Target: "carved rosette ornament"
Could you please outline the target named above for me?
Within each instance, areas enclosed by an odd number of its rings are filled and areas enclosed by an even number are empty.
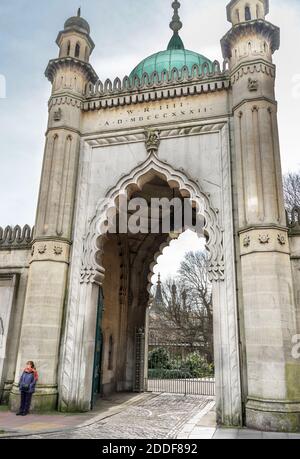
[[[63,253],[63,248],[60,246],[54,246],[54,249],[53,250],[55,255],[59,256],[60,255]]]
[[[277,238],[280,245],[282,245],[282,246],[286,244],[286,239],[284,235],[280,234],[278,234],[278,238]]]
[[[146,148],[149,154],[157,153],[159,148],[160,142],[160,131],[151,129],[150,129],[146,131]]]
[[[259,241],[261,244],[265,244],[264,245],[269,243],[270,241],[270,236],[267,234],[263,234],[259,235]]]
[[[249,247],[251,242],[251,239],[249,235],[248,235],[244,237],[243,242],[243,246],[245,247]]]
[[[44,243],[44,245],[39,245],[38,249],[38,253],[41,254],[45,254],[47,249],[47,247]]]

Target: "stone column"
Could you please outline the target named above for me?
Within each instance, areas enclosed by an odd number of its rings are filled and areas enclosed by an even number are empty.
[[[64,305],[67,288],[67,282],[73,227],[73,214],[75,198],[80,148],[80,131],[82,107],[86,85],[90,82],[95,82],[97,77],[88,61],[91,50],[88,25],[78,16],[66,22],[64,31],[60,32],[57,43],[61,48],[60,58],[50,61],[45,74],[52,83],[52,93],[49,103],[49,118],[36,219],[35,230],[24,311],[17,364],[15,384],[11,392],[10,403],[12,409],[17,409],[19,402],[19,395],[17,384],[20,373],[27,360],[33,360],[36,364],[40,377],[36,393],[33,400],[33,410],[49,410],[57,408],[59,353]],[[66,44],[75,40],[79,35],[77,47],[87,45],[87,53],[82,57],[74,55],[75,51],[72,47],[67,51]]]
[[[296,332],[296,316],[289,244],[284,205],[277,118],[277,107],[274,90],[275,80],[275,68],[272,62],[272,54],[279,46],[279,29],[262,19],[235,25],[222,40],[224,57],[230,60],[234,125],[234,140],[237,162],[236,186],[238,203],[238,226],[236,230],[240,239],[241,271],[247,362],[248,394],[246,408],[246,423],[248,427],[262,430],[285,431],[296,431],[300,429],[300,364],[292,358],[292,338]]]

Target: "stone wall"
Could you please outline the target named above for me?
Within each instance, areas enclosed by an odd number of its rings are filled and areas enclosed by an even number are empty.
[[[30,256],[30,248],[29,243],[31,230],[27,235],[27,242],[21,237],[19,237],[19,243],[13,235],[18,236],[23,233],[8,227],[6,230],[0,229],[0,403],[8,403],[9,393],[16,375],[16,365],[19,342],[26,291]]]

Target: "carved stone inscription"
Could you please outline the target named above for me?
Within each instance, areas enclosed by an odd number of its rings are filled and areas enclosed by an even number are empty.
[[[210,99],[205,95],[198,97],[192,97],[182,98],[178,100],[149,102],[130,106],[103,108],[90,112],[86,112],[83,120],[85,133],[94,132],[100,130],[107,130],[124,129],[168,123],[173,123],[185,121],[204,119],[226,113],[226,100],[221,93],[210,94]]]

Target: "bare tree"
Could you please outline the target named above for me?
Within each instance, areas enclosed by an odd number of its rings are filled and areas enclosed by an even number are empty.
[[[300,172],[298,173],[289,173],[284,176],[284,191],[286,207],[289,214],[290,216],[294,207],[300,207]]]
[[[188,252],[180,267],[179,273],[192,306],[193,312],[196,316],[198,320],[197,321],[200,326],[200,330],[206,349],[207,359],[209,363],[213,363],[213,316],[212,293],[212,286],[209,277],[209,261],[207,253],[203,252]]]
[[[212,290],[208,275],[208,260],[206,254],[201,252],[191,252],[186,254],[185,260],[181,264],[178,277],[174,280],[170,279],[162,285],[162,294],[163,300],[155,314],[156,326],[160,329],[164,336],[170,339],[175,339],[183,341],[192,349],[196,347],[200,350],[209,363],[213,363],[213,322],[212,299]]]

